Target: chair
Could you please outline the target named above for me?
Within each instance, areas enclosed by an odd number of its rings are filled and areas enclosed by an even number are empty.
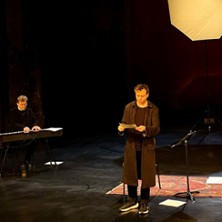
[[[7,157],[8,159],[8,156],[9,152],[12,156],[13,155],[16,159],[17,164],[19,161],[19,157],[18,153],[19,147],[14,147],[9,145],[11,144],[7,143],[3,145],[1,149],[0,160],[1,160],[0,167],[1,165],[0,172],[0,177],[2,177],[2,173],[3,174],[6,163]],[[13,164],[14,165],[13,172],[14,174],[16,170],[16,166]]]
[[[24,167],[24,162],[25,154],[27,150],[27,145],[29,145],[34,142],[31,140],[29,141],[22,141],[5,143],[2,147],[0,157],[0,177],[2,177],[3,173],[4,173],[6,164],[9,159],[12,161],[11,166],[12,168],[13,166],[13,174],[14,174],[19,171],[20,172],[21,172],[23,176],[25,171],[26,174],[26,167]],[[28,168],[28,172],[30,172],[35,168],[35,164],[34,151],[33,151],[31,162],[31,165],[28,165],[29,169]],[[47,141],[47,143],[46,149],[48,155],[52,153],[47,149],[51,149],[50,148]],[[39,146],[39,139],[37,144],[36,142],[34,145],[34,150]],[[9,154],[10,156],[15,158],[9,158]],[[50,155],[50,162],[51,160],[51,156],[53,155]]]

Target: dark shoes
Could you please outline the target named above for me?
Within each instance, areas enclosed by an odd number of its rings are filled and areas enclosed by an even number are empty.
[[[120,208],[118,209],[122,212],[125,212],[131,210],[131,209],[135,209],[139,207],[139,203],[137,202],[129,201],[126,203]]]
[[[22,164],[20,168],[21,174],[22,177],[26,177],[27,175],[26,169],[26,165],[24,164]]]
[[[22,176],[22,177],[26,177],[27,175],[27,173],[29,173],[33,171],[33,167],[31,163],[27,161],[24,161],[26,162],[22,164],[20,168],[20,169]]]
[[[33,168],[32,164],[30,162],[26,161],[25,166],[26,164],[26,168],[28,172],[32,172]]]
[[[139,214],[147,214],[149,211],[148,205],[146,203],[142,203],[139,208]]]

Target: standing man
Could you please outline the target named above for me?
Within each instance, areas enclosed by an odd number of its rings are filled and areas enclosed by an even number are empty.
[[[9,131],[13,132],[16,131],[22,131],[25,133],[33,132],[37,132],[41,130],[41,128],[38,124],[34,113],[31,108],[27,107],[28,103],[28,97],[24,95],[20,95],[17,99],[17,107],[14,108],[10,111],[9,116]],[[24,169],[24,167],[28,168],[30,170],[32,166],[31,164],[32,160],[32,156],[36,146],[36,143],[31,142],[26,145],[26,151],[24,159],[21,167]],[[17,145],[18,147],[18,143],[16,143]]]
[[[160,131],[159,110],[153,103],[148,100],[149,94],[149,87],[145,84],[139,84],[134,87],[135,97],[136,100],[127,104],[125,107],[123,117],[121,122],[118,127],[118,131],[120,135],[126,134],[126,143],[124,153],[124,158],[122,182],[127,185],[129,199],[127,203],[122,206],[119,210],[123,212],[131,210],[139,207],[139,214],[147,214],[149,211],[148,206],[148,202],[150,195],[150,187],[155,186],[156,164],[155,150],[156,142],[155,137]],[[141,184],[140,204],[139,205],[137,193],[138,179],[141,179],[142,183]]]

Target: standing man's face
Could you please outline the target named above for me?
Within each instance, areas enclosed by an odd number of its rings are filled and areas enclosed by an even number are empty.
[[[19,101],[18,103],[17,101],[17,106],[20,111],[24,111],[25,110],[27,106],[27,102],[25,101]]]
[[[136,100],[138,104],[143,105],[145,104],[149,95],[145,89],[141,89],[143,90],[136,90],[135,92]]]

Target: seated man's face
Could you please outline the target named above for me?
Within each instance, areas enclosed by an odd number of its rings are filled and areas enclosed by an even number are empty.
[[[27,102],[25,101],[19,101],[18,103],[17,101],[17,106],[20,111],[24,111],[25,110],[27,106]]]

